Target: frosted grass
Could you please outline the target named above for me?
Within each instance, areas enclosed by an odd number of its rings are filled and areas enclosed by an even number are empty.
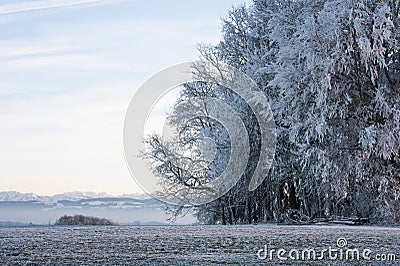
[[[399,260],[400,228],[365,227],[327,226],[300,226],[253,225],[223,226],[127,226],[105,227],[56,227],[0,228],[0,265],[100,265],[217,265],[364,265],[397,265]],[[267,244],[272,248],[299,249],[311,247],[317,249],[325,248],[336,245],[336,240],[341,237],[347,238],[349,248],[368,248],[377,253],[394,253],[398,259],[394,262],[360,261],[298,261],[261,260],[257,256],[257,251]]]

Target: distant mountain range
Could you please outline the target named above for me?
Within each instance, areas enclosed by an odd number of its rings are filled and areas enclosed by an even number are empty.
[[[5,191],[0,193],[0,227],[2,222],[6,224],[10,221],[14,223],[35,224],[47,224],[52,223],[61,216],[66,214],[71,215],[80,214],[105,218],[109,218],[121,224],[137,224],[156,223],[169,223],[165,212],[166,204],[148,196],[147,194],[126,194],[118,196],[112,196],[105,193],[87,192],[71,192],[49,196],[43,196],[30,193],[22,193],[14,191]],[[196,220],[192,217],[182,219],[181,223],[192,223]]]
[[[14,191],[7,191],[5,192],[0,192],[0,208],[6,206],[32,208],[37,208],[49,210],[50,209],[62,209],[66,208],[71,209],[122,209],[145,208],[149,209],[160,208],[164,208],[165,204],[145,194],[135,194],[116,196],[111,196],[105,193],[87,192],[71,192],[49,196],[41,196],[31,193],[22,193]]]
[[[128,198],[141,199],[147,199],[151,198],[146,194],[144,193],[136,194],[125,194],[118,196],[111,196],[106,193],[88,192],[79,192],[81,191],[69,192],[63,193],[50,196],[44,196],[38,195],[31,193],[22,193],[15,191],[0,191],[0,201],[36,201],[44,203],[55,203],[59,201],[66,201],[64,200],[73,201],[82,200],[86,199],[103,198],[115,198],[124,199]]]

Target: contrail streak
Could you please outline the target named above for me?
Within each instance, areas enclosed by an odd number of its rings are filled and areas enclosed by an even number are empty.
[[[70,1],[59,1],[55,0],[51,1],[45,1],[41,1],[27,2],[23,2],[15,4],[11,4],[0,6],[0,15],[11,14],[25,12],[41,10],[48,9],[59,8],[77,5],[94,3],[99,2],[105,2],[110,0],[92,0]]]

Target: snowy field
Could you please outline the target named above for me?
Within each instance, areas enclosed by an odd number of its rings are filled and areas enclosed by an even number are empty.
[[[328,226],[307,226],[241,225],[239,226],[128,226],[106,227],[62,227],[0,228],[0,265],[128,265],[287,265],[400,265],[400,228],[362,227]],[[345,239],[348,243],[340,242],[345,255],[346,249],[357,249],[361,253],[365,249],[372,250],[369,254],[370,261],[363,259],[349,261],[343,254],[343,259],[330,259],[326,253],[323,259],[319,260],[322,249],[335,248],[339,251],[332,254],[340,255],[337,240],[340,238]],[[288,254],[292,250],[299,250],[300,254],[306,248],[318,251],[316,260],[291,259]],[[272,253],[272,260],[268,257],[263,259],[264,252],[257,252],[267,244],[268,251],[282,249],[287,251],[281,258],[286,257],[286,261],[278,258],[276,253]],[[373,258],[378,254],[384,257],[393,254],[397,257],[395,261],[377,261]],[[296,252],[292,251],[291,255],[295,256]]]

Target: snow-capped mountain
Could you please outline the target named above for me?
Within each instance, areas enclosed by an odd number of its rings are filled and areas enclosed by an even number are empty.
[[[131,198],[144,200],[151,198],[146,194],[124,194],[120,196],[112,196],[106,193],[102,192],[101,193],[95,192],[79,192],[81,191],[69,192],[63,193],[50,196],[44,196],[38,195],[31,193],[22,193],[14,191],[0,191],[0,201],[34,201],[45,203],[56,203],[59,201],[76,201],[88,199],[105,198],[111,199],[112,198],[119,198],[117,199],[126,198]]]
[[[14,191],[3,191],[5,192],[0,192],[0,201],[35,201],[40,200],[40,196],[36,195],[32,193],[21,193]]]

